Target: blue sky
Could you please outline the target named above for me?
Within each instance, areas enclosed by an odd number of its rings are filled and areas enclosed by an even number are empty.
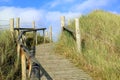
[[[37,27],[44,26],[48,28],[50,26],[54,27],[53,28],[53,33],[55,39],[58,34],[58,33],[60,30],[60,16],[65,15],[67,19],[71,18],[75,18],[83,14],[85,14],[97,9],[100,9],[108,11],[113,13],[118,14],[120,13],[120,1],[118,0],[0,0],[0,20],[2,20],[12,18],[20,17],[22,26],[29,25],[31,24],[34,19],[36,21],[36,25]]]

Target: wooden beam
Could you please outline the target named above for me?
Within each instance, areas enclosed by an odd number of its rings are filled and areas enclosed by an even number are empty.
[[[75,31],[74,31],[71,29],[67,27],[64,27],[63,30],[68,32],[69,33],[70,33],[74,40],[76,40],[76,36]]]

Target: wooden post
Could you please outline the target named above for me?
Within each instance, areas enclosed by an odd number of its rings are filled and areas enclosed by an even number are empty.
[[[18,67],[20,58],[20,45],[21,44],[17,43],[17,60],[16,69]],[[16,28],[20,28],[20,18],[16,18]],[[18,38],[19,33],[19,29],[17,32],[16,30],[16,37]]]
[[[26,75],[26,60],[24,51],[21,47],[21,62],[22,74],[22,80],[27,80]]]
[[[11,18],[10,21],[10,29],[13,40],[14,38],[14,18]]]
[[[43,30],[43,39],[44,37],[43,41],[45,44],[45,30]]]
[[[46,38],[48,38],[48,31],[46,31],[45,34]]]
[[[30,57],[28,60],[28,68],[29,66],[28,71],[28,78],[30,78],[32,67],[32,63],[30,61]]]
[[[81,37],[80,32],[79,19],[77,17],[75,20],[76,33],[76,41],[78,53],[79,51],[81,54]]]
[[[34,42],[36,46],[37,44],[37,32],[38,31],[34,32],[34,39],[35,37]],[[35,21],[32,22],[32,26],[35,30]]]
[[[45,31],[45,37],[46,41],[50,39],[49,38],[48,31]]]
[[[65,16],[61,16],[61,31],[63,31],[63,27],[65,27]]]
[[[16,28],[20,28],[20,18],[16,18]],[[19,34],[19,29],[16,33],[16,36],[20,35]]]
[[[52,26],[50,26],[50,34],[49,32],[50,36],[50,44],[52,41]]]
[[[35,21],[32,22],[32,27],[35,28]]]

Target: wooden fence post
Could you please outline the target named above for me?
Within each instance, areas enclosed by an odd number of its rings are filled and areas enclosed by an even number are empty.
[[[76,33],[76,41],[78,53],[79,51],[81,54],[81,37],[80,32],[79,19],[77,17],[75,20]]]
[[[43,30],[43,39],[44,41],[43,42],[45,43],[45,30]]]
[[[61,31],[63,31],[63,27],[65,27],[65,16],[61,16]]]
[[[34,40],[35,45],[37,45],[38,41],[37,43],[37,31],[32,33],[35,33],[33,34],[35,39]],[[32,22],[32,26],[35,30],[35,21]]]
[[[50,36],[50,44],[52,41],[52,26],[50,26],[50,34],[49,32]]]
[[[21,52],[21,61],[22,73],[22,80],[27,80],[26,71],[26,59],[25,54],[23,49],[21,48],[20,52],[21,50],[20,54]]]
[[[45,36],[46,42],[48,40],[49,42],[49,38],[48,31],[45,32]]]
[[[46,38],[48,38],[48,31],[46,31],[45,34]]]
[[[20,45],[21,44],[17,43],[17,62],[16,67],[17,69],[19,65],[20,55]],[[20,18],[16,18],[16,28],[20,28]],[[16,36],[18,39],[19,31],[20,30],[17,30],[16,32]]]
[[[14,18],[11,18],[10,21],[10,29],[13,40],[14,38]]]
[[[16,18],[16,28],[20,28],[20,18]],[[21,45],[17,44],[17,49],[18,57],[19,59],[20,51],[20,46]],[[17,30],[16,34],[17,38],[19,34],[19,30]]]
[[[16,18],[16,28],[20,28],[20,18]],[[16,36],[20,35],[19,34],[19,29],[16,33]]]

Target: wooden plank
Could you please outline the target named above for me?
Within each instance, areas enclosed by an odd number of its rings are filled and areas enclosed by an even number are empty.
[[[34,31],[41,30],[45,30],[47,28],[36,28],[38,29],[30,28],[14,28],[14,30],[25,30]]]
[[[78,53],[79,51],[81,54],[81,37],[80,32],[79,19],[77,18],[76,17],[75,22],[76,34],[76,41]]]

